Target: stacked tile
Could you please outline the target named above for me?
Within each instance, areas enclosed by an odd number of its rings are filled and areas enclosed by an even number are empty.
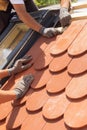
[[[0,124],[1,128],[5,127],[8,130],[35,130],[33,129],[42,130],[87,130],[87,75],[87,67],[86,69],[87,63],[87,56],[86,52],[87,48],[87,42],[86,44],[87,38],[86,34],[87,30],[87,20],[82,20],[80,21],[76,21],[72,22],[70,26],[66,29],[64,33],[56,37],[49,39],[42,37],[39,39],[37,41],[29,51],[26,55],[32,55],[34,63],[34,65],[28,70],[22,73],[15,76],[15,80],[13,76],[5,85],[4,85],[2,89],[8,89],[14,86],[15,82],[23,75],[30,73],[32,73],[33,74],[35,79],[31,85],[31,87],[23,99],[17,101],[13,104],[11,101],[0,105]]]

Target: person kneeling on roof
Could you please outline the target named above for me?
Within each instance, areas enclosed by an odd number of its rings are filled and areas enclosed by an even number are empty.
[[[23,22],[30,28],[44,36],[49,38],[54,36],[63,32],[63,30],[60,30],[62,29],[52,27],[48,28],[44,27],[33,18],[29,13],[31,11],[37,11],[38,9],[36,5],[34,4],[33,0],[0,0],[0,33],[2,33],[2,32],[8,24],[11,17],[11,11],[13,7],[14,9],[22,22]],[[70,0],[61,0],[60,16],[59,14],[61,25],[64,26],[69,23],[70,19],[70,15],[69,15],[68,11]]]
[[[15,101],[21,98],[25,95],[34,79],[34,76],[31,74],[27,75],[24,75],[17,81],[13,87],[13,89],[9,90],[0,89],[0,104],[3,103],[7,102],[11,100],[14,100]],[[28,62],[31,61],[32,57],[30,56],[26,56],[28,57],[25,57],[16,61],[13,67],[12,67],[8,69],[0,70],[0,79],[10,76],[14,75],[23,71],[31,67],[32,65],[33,64]]]

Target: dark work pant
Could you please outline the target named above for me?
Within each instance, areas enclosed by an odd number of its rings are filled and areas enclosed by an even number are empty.
[[[6,28],[9,23],[10,17],[11,19],[11,15],[10,11],[11,13],[11,8],[9,5],[10,8],[7,10],[10,10],[6,12],[4,11],[0,11],[0,35],[2,33],[5,28]],[[25,1],[26,10],[29,12],[33,12],[38,10],[38,8],[33,1],[34,0],[25,0],[24,3]]]
[[[2,32],[8,24],[9,23],[10,15],[9,13],[2,11],[0,11],[0,35]]]
[[[29,12],[33,12],[38,10],[38,8],[35,4],[33,0],[25,0],[24,3],[25,1],[26,10]]]

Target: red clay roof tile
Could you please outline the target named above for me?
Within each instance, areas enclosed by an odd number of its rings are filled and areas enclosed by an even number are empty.
[[[72,128],[79,128],[87,125],[87,99],[84,99],[84,100],[76,102],[72,102],[68,107],[64,114],[64,122],[69,126]]]
[[[77,20],[79,21],[75,21],[71,23],[71,24],[58,40],[56,44],[52,46],[51,50],[50,48],[50,53],[53,55],[57,55],[62,53],[65,52],[68,48],[78,35],[84,26],[85,26],[86,22],[87,21],[81,21]]]
[[[34,67],[36,70],[40,70],[48,67],[53,58],[50,54],[47,54],[47,55],[43,53],[42,53],[37,60],[34,65]]]
[[[79,75],[77,74],[82,74],[82,73],[87,71],[87,53],[83,55],[78,57],[73,58],[73,59],[68,66],[68,71],[70,74]]]
[[[14,107],[10,113],[6,120],[6,125],[7,129],[17,129],[21,126],[23,122],[26,118],[28,116],[25,106],[20,106],[22,107]]]
[[[47,100],[48,100],[49,96],[46,92],[46,89],[44,88],[42,89],[37,91],[31,94],[31,95],[27,100],[26,105],[26,109],[30,111],[36,111],[42,108]]]
[[[85,74],[75,77],[74,76],[67,86],[65,91],[67,96],[73,99],[76,99],[81,98],[87,95],[87,74]]]
[[[67,70],[62,71],[64,72],[54,74],[48,82],[46,86],[46,90],[50,93],[56,93],[60,92],[66,88],[71,79],[71,77],[67,72]]]
[[[60,118],[58,121],[58,119],[54,121],[47,122],[43,129],[44,130],[54,130],[52,129],[56,130],[71,130],[69,128],[67,129],[67,127],[64,123],[63,116],[61,120]]]
[[[84,34],[87,34],[87,23],[82,30],[74,41],[73,44],[72,43],[68,49],[68,53],[73,56],[77,56],[83,53],[87,50],[87,36]]]
[[[64,92],[61,94],[56,96],[50,97],[44,106],[43,105],[43,110],[42,111],[45,118],[50,119],[52,119],[50,120],[58,118],[63,115],[67,107],[70,103],[66,96]]]
[[[55,57],[52,61],[49,66],[49,70],[52,72],[57,72],[61,71],[67,67],[72,58],[65,52],[65,53],[59,56]]]
[[[31,85],[32,88],[36,89],[41,88],[45,86],[46,86],[47,83],[51,77],[51,72],[50,74],[48,67],[47,69],[39,71],[36,72],[34,76],[35,76],[35,80],[34,81]],[[47,76],[46,77],[46,75],[47,75]]]
[[[43,117],[42,114],[42,112],[37,112],[33,114],[29,114],[29,115],[23,123],[21,129],[22,130],[36,130],[34,129],[39,130],[43,129],[43,128],[46,123],[46,122]]]
[[[31,73],[33,74],[35,78],[33,83],[32,83],[30,87],[31,87],[24,97],[13,104],[13,106],[11,105],[12,103],[10,102],[0,105],[0,130],[6,130],[6,126],[9,129],[14,130],[12,129],[19,130],[54,130],[87,130],[87,99],[86,101],[87,93],[87,89],[86,85],[87,75],[86,73],[87,69],[87,56],[86,52],[87,48],[86,46],[86,42],[85,42],[87,38],[85,33],[87,30],[86,28],[87,24],[87,20],[82,20],[80,21],[76,21],[72,22],[70,26],[66,29],[64,33],[56,37],[48,39],[43,37],[39,38],[33,46],[28,52],[27,55],[32,55],[34,63],[32,67],[29,69],[19,74],[14,77],[11,77],[5,84],[2,89],[6,90],[13,89],[13,88],[15,84],[21,77],[23,75]]]
[[[7,102],[5,103],[4,103],[0,105],[0,121],[5,120],[3,119],[7,119],[6,118],[10,112],[11,112],[13,108],[11,104],[11,102]]]

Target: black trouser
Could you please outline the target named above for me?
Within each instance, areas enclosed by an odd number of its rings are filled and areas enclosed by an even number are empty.
[[[38,8],[35,4],[33,0],[25,0],[24,3],[25,1],[26,10],[29,12],[33,12],[38,10]]]
[[[8,24],[9,22],[10,17],[9,13],[2,11],[0,11],[0,35],[2,32]]]
[[[9,21],[11,17],[11,12],[10,14],[11,10],[11,6],[10,8],[11,4],[9,7],[10,7],[7,12],[3,11],[0,11],[0,35],[2,33],[5,28],[6,28],[9,23]],[[34,4],[33,0],[25,0],[26,11],[27,10],[29,12],[33,12],[38,10],[37,6]]]

